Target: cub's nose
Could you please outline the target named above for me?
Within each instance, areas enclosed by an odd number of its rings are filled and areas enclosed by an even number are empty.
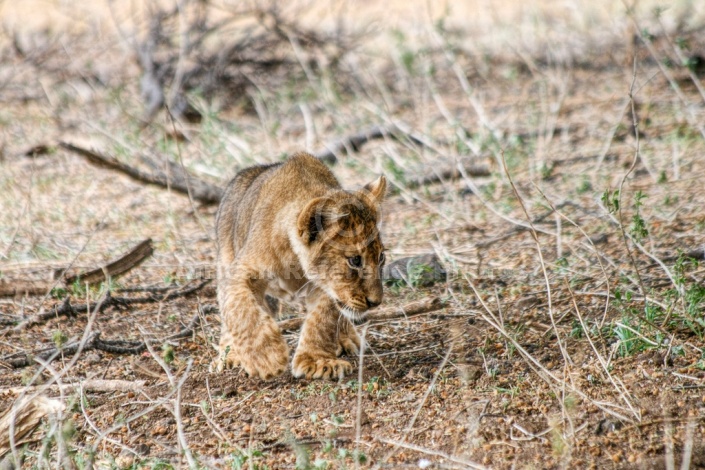
[[[366,303],[368,308],[372,308],[376,307],[381,304],[381,300],[375,300],[368,298],[366,298]]]

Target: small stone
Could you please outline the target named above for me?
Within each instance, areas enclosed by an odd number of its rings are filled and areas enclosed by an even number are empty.
[[[150,453],[151,449],[149,445],[142,443],[140,444],[139,444],[135,447],[135,451],[141,456],[148,456]]]
[[[155,435],[163,435],[167,433],[167,429],[165,426],[161,425],[156,425],[152,432]]]
[[[589,237],[591,242],[595,245],[606,243],[608,240],[608,235],[603,233],[601,234],[597,234]]]
[[[116,466],[119,468],[129,468],[133,466],[135,459],[135,454],[124,449],[115,459]]]
[[[385,282],[392,283],[395,281],[403,281],[407,284],[413,287],[427,287],[431,286],[437,282],[444,282],[447,278],[447,273],[435,254],[428,254],[426,255],[403,258],[394,261],[390,263],[383,268],[383,278]]]
[[[100,363],[102,359],[101,360],[101,355],[98,353],[93,352],[86,355],[85,358],[87,364],[92,365]]]

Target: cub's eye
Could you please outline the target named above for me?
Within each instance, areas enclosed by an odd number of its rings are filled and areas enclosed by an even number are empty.
[[[377,262],[381,265],[385,263],[386,259],[385,253],[383,252],[381,252],[379,256],[379,262]]]
[[[347,259],[349,266],[354,269],[358,269],[362,267],[362,258],[360,255],[356,255]]]

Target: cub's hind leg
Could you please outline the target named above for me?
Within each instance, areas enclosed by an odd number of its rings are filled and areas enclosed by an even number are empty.
[[[272,316],[263,306],[263,289],[255,272],[246,270],[242,267],[237,267],[237,272],[231,276],[224,272],[219,272],[218,287],[218,297],[221,319],[221,335],[219,347],[219,356],[215,365],[217,370],[240,366],[251,376],[257,376],[267,381],[281,374],[286,370],[288,362],[288,348],[279,328]]]
[[[337,358],[338,354],[342,351],[338,336],[338,321],[340,314],[332,300],[322,295],[310,308],[303,325],[298,345],[292,363],[292,372],[295,377],[334,379],[341,378],[352,373],[352,365],[347,361]],[[345,342],[347,346],[351,346],[353,340]],[[349,334],[346,338],[350,338]]]

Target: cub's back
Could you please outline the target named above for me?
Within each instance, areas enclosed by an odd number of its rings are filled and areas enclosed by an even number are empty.
[[[216,232],[218,255],[220,262],[230,263],[235,259],[235,255],[241,242],[246,238],[259,190],[267,179],[267,174],[282,165],[282,163],[259,165],[240,170],[227,186],[217,212],[216,219]]]
[[[230,183],[226,189],[217,214],[216,223],[216,231],[219,261],[228,264],[233,262],[237,253],[249,236],[261,237],[272,235],[271,230],[275,219],[286,204],[294,209],[317,197],[325,195],[329,190],[341,188],[338,181],[327,166],[311,155],[304,153],[294,155],[284,162],[266,165],[258,165],[241,170]],[[253,229],[259,233],[253,234]]]

